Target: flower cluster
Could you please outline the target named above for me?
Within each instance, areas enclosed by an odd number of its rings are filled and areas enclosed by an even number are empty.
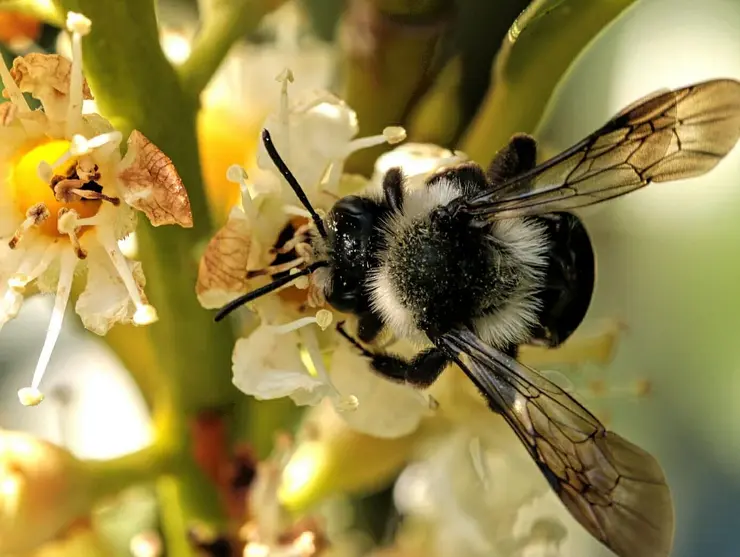
[[[187,227],[193,226],[188,197],[172,162],[138,130],[130,133],[126,155],[122,157],[119,148],[124,136],[100,115],[83,111],[83,101],[93,99],[82,73],[82,37],[90,31],[90,21],[80,14],[69,13],[66,25],[72,36],[72,62],[61,56],[33,53],[15,59],[11,70],[0,62],[0,75],[8,101],[0,106],[0,165],[3,169],[0,206],[0,327],[18,314],[27,288],[34,282],[40,292],[56,292],[52,317],[30,387],[19,391],[20,400],[27,405],[38,404],[44,398],[38,388],[59,335],[76,273],[86,272],[87,284],[74,306],[85,327],[102,336],[116,323],[150,324],[158,318],[143,291],[145,280],[140,263],[127,259],[117,244],[135,229],[136,211],[144,213],[153,225],[176,224]],[[27,93],[40,101],[42,109],[31,110],[22,94]]]
[[[316,405],[326,397],[357,431],[380,437],[398,437],[413,431],[434,404],[429,397],[405,385],[391,383],[371,372],[367,360],[333,330],[334,312],[322,307],[324,298],[309,279],[298,279],[291,285],[252,303],[260,323],[236,343],[233,355],[234,383],[240,390],[261,400],[289,396],[297,405]],[[441,166],[460,160],[458,155],[433,146],[406,144],[379,158],[375,174],[371,179],[343,173],[344,161],[357,150],[385,143],[397,143],[406,139],[404,129],[390,126],[379,136],[356,138],[359,128],[356,113],[336,96],[324,91],[309,91],[293,102],[287,93],[293,75],[287,69],[277,78],[283,83],[279,108],[263,123],[279,152],[318,212],[325,213],[339,197],[370,188],[378,188],[386,168],[402,165],[412,187]],[[295,272],[313,257],[310,241],[311,227],[309,217],[261,144],[257,157],[257,167],[248,173],[241,167],[231,166],[227,178],[241,187],[241,205],[233,208],[225,225],[216,233],[202,257],[197,288],[198,299],[205,308],[216,308],[281,274]],[[408,351],[412,348],[399,341],[389,348]]]

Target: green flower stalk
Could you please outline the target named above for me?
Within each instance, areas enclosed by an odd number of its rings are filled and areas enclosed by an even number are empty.
[[[100,465],[97,482],[111,493],[140,480],[171,472],[173,481],[162,481],[164,523],[172,555],[190,554],[184,529],[197,519],[222,523],[224,510],[217,489],[192,458],[192,446],[203,442],[187,430],[186,424],[197,422],[203,411],[219,408],[225,424],[231,421],[230,415],[238,402],[229,375],[232,334],[227,326],[215,327],[211,315],[200,307],[194,294],[198,249],[211,234],[211,224],[200,172],[195,123],[200,94],[233,41],[257,24],[263,13],[280,2],[223,1],[214,3],[204,28],[194,48],[192,61],[177,72],[165,58],[159,44],[160,39],[152,0],[102,3],[96,0],[59,1],[59,11],[33,12],[49,21],[59,21],[66,11],[83,13],[93,22],[92,31],[84,40],[85,71],[99,109],[124,137],[135,130],[128,148],[147,150],[150,138],[171,158],[189,192],[188,229],[176,232],[142,223],[138,231],[139,254],[148,275],[147,294],[159,313],[159,322],[148,329],[122,329],[113,333],[111,345],[119,351],[152,407],[156,428],[156,443],[143,459],[135,456]],[[41,397],[35,389],[22,392],[25,402],[36,403]],[[142,474],[141,462],[152,464],[151,457],[161,464],[151,467],[152,475]],[[39,226],[48,217],[41,212],[29,226]],[[76,227],[73,221],[67,228],[73,241]],[[228,455],[228,446],[213,449]],[[63,268],[62,277],[73,276]],[[32,8],[31,2],[18,8]],[[78,245],[78,257],[85,255]]]
[[[378,135],[385,126],[403,123],[414,102],[427,87],[438,70],[441,41],[447,29],[454,3],[449,0],[418,0],[414,1],[380,0],[358,0],[351,3],[344,17],[340,33],[343,49],[343,89],[340,96],[357,112],[362,135]],[[347,167],[348,172],[370,173],[377,157],[385,150],[383,146],[358,152],[348,160]]]
[[[477,115],[462,138],[459,147],[474,160],[485,165],[490,162],[497,151],[505,145],[514,133],[532,133],[541,119],[556,87],[579,54],[615,19],[636,0],[607,0],[595,2],[588,0],[535,0],[513,24],[505,41],[494,62],[491,88]]]

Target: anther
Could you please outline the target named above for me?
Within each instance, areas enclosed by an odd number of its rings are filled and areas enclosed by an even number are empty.
[[[296,248],[297,244],[305,242],[308,234],[312,227],[312,223],[306,223],[297,228],[292,238],[280,247],[275,247],[270,249],[270,253],[279,254],[284,254],[289,252]]]
[[[26,218],[21,224],[15,232],[8,244],[11,249],[15,249],[25,233],[31,228],[38,226],[48,219],[50,215],[50,212],[44,203],[37,203],[29,208],[26,213]]]
[[[249,191],[247,182],[248,176],[244,168],[235,164],[230,166],[227,170],[226,176],[228,181],[234,183],[239,184],[241,193],[242,207],[246,216],[252,220],[256,217],[256,208]]]
[[[67,30],[72,33],[76,33],[82,36],[89,34],[91,27],[91,23],[90,19],[79,13],[75,12],[67,12],[66,26]]]
[[[81,188],[90,180],[72,179],[67,179],[57,180],[58,176],[54,176],[51,181],[52,186],[56,200],[61,202],[68,203],[74,202],[78,199],[105,201],[110,203],[114,206],[120,206],[120,199],[117,197],[111,197],[99,192],[92,190],[86,190]]]

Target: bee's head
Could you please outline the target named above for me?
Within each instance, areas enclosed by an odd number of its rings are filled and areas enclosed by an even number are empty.
[[[328,302],[339,311],[348,312],[356,312],[365,297],[362,290],[366,274],[371,265],[371,242],[377,221],[377,212],[372,201],[363,197],[351,195],[337,201],[327,216],[327,233],[326,240],[329,265],[332,271],[332,278],[325,293]]]

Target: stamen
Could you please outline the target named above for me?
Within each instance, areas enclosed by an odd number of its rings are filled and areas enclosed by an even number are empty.
[[[268,325],[267,327],[269,328],[277,334],[285,334],[315,323],[323,330],[326,330],[333,320],[333,315],[330,311],[322,309],[317,312],[315,316],[311,317],[304,317],[282,325]]]
[[[82,36],[87,35],[90,30],[91,24],[90,20],[81,14],[73,12],[68,12],[66,24],[67,29],[72,35],[72,64],[70,80],[69,101],[67,113],[66,132],[66,137],[72,137],[80,128],[82,117],[83,91],[82,58]]]
[[[24,299],[21,293],[22,289],[15,288],[8,280],[8,288],[0,302],[0,329],[2,329],[3,325],[18,314],[23,303]]]
[[[11,249],[15,249],[25,233],[31,228],[38,226],[48,219],[50,215],[50,212],[44,203],[38,203],[29,208],[26,213],[26,218],[16,230],[8,244]]]
[[[406,132],[404,128],[397,126],[385,127],[381,135],[371,136],[353,140],[348,144],[346,156],[348,156],[356,151],[363,149],[368,148],[387,143],[393,145],[401,142],[406,139]]]
[[[288,253],[294,249],[296,245],[305,241],[307,237],[307,235],[311,228],[311,224],[303,224],[295,232],[292,238],[280,247],[278,248],[271,248],[269,253],[280,254]]]
[[[57,201],[68,203],[75,201],[74,195],[80,199],[106,201],[115,206],[120,206],[120,199],[116,197],[110,197],[100,192],[81,189],[88,181],[77,179],[64,179],[57,182],[53,185],[53,190]]]
[[[125,286],[130,297],[135,305],[136,309],[133,319],[135,325],[143,326],[157,321],[158,317],[154,307],[144,302],[139,291],[139,288],[136,282],[125,258],[121,252],[115,239],[110,231],[102,227],[97,229],[98,237],[101,244],[106,250],[114,266]]]
[[[300,333],[304,345],[310,361],[316,373],[316,377],[329,387],[332,392],[331,396],[335,404],[336,409],[341,412],[354,411],[359,407],[359,401],[355,395],[344,396],[338,391],[330,379],[328,371],[324,365],[323,359],[320,352],[318,342],[314,331],[305,327]]]
[[[290,114],[289,109],[288,85],[294,81],[294,76],[290,68],[286,68],[277,76],[276,81],[281,82],[281,91],[280,102],[279,119],[281,127],[281,132],[282,136],[285,140],[285,145],[282,149],[282,153],[283,157],[286,161],[290,161],[290,150],[289,118]]]
[[[117,197],[110,197],[100,192],[93,191],[89,190],[85,190],[77,188],[69,189],[69,192],[73,193],[83,199],[92,200],[98,200],[108,202],[115,206],[120,206],[120,199]]]
[[[39,404],[43,399],[43,395],[38,388],[49,363],[52,352],[60,334],[65,311],[69,298],[75,269],[77,262],[73,252],[63,252],[60,259],[60,272],[55,302],[47,333],[41,353],[34,372],[30,388],[21,389],[18,394],[21,403],[27,406]]]
[[[88,139],[81,135],[73,135],[70,144],[70,154],[73,156],[81,156],[86,155],[99,148],[109,144],[113,144],[117,146],[122,140],[122,134],[118,131],[113,131],[95,136],[92,138]],[[57,161],[53,166],[55,168],[60,164],[66,160]]]
[[[19,110],[23,112],[29,112],[30,108],[25,99],[20,89],[11,75],[9,70],[2,59],[0,62],[0,78],[11,101],[17,108]]]
[[[58,231],[62,234],[66,234],[69,238],[77,258],[81,260],[87,257],[87,251],[81,247],[77,233],[80,227],[78,223],[79,219],[79,215],[74,209],[70,209],[66,207],[62,207],[58,212],[58,218],[57,225]]]
[[[587,392],[591,397],[604,400],[609,399],[629,400],[630,399],[639,399],[647,397],[652,393],[652,383],[646,379],[639,379],[628,385],[621,385],[617,386],[609,385],[604,379],[597,379],[589,382],[587,386]]]
[[[17,291],[22,292],[29,283],[37,278],[46,271],[50,264],[58,256],[59,246],[56,242],[47,246],[41,257],[30,270],[26,270],[30,265],[28,264],[29,260],[24,261],[19,270],[8,279],[8,286]],[[29,261],[33,264],[33,260]]]
[[[237,164],[229,166],[226,176],[229,182],[236,183],[240,185],[242,205],[244,211],[247,217],[253,222],[256,217],[257,211],[249,191],[247,181],[248,175],[244,168]]]
[[[470,440],[469,447],[469,451],[474,470],[486,492],[490,489],[490,471],[485,460],[485,456],[480,437],[477,436]]]

